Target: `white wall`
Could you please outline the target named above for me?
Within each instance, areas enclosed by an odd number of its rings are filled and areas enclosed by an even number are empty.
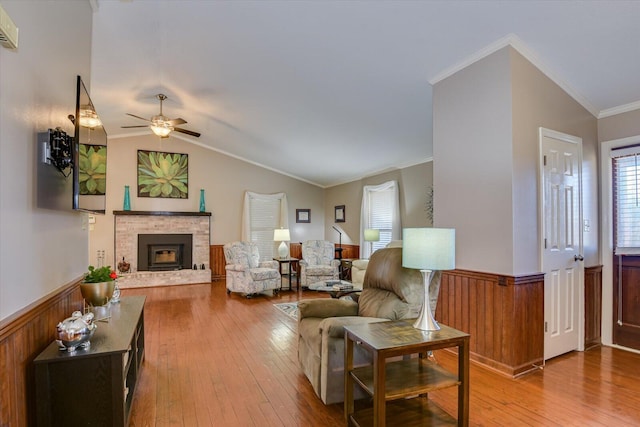
[[[88,238],[83,226],[84,213],[51,211],[36,208],[36,133],[60,126],[71,133],[73,129],[66,115],[75,113],[76,76],[80,75],[88,82],[90,75],[91,35],[92,10],[88,1],[50,1],[42,2],[2,0],[2,6],[19,28],[19,49],[13,52],[0,46],[0,319],[4,319],[56,289],[80,277],[87,267]],[[70,208],[72,194],[68,194]]]

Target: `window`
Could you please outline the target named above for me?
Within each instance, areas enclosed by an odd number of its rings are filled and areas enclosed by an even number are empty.
[[[390,241],[400,239],[401,229],[399,211],[399,201],[397,181],[389,181],[385,183],[375,186],[367,186],[363,187],[362,215],[360,235],[360,240],[361,256],[364,258],[369,258],[372,252],[387,245]],[[378,229],[380,232],[380,240],[371,244],[364,241],[364,229]]]
[[[612,150],[613,162],[613,195],[615,223],[614,221],[615,255],[635,255],[640,254],[640,147],[636,146]]]
[[[286,196],[285,192],[271,195],[246,192],[245,195],[243,215],[242,240],[254,242],[258,247],[260,257],[260,261],[271,260],[275,255],[274,229],[281,228],[288,228],[288,210]]]

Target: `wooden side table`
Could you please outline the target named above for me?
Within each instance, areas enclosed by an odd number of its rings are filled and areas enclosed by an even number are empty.
[[[423,331],[412,327],[413,320],[402,320],[349,326],[345,326],[345,418],[347,425],[354,426],[372,425],[376,427],[385,426],[388,419],[393,421],[394,426],[424,425],[425,419],[439,419],[447,418],[455,423],[452,417],[429,400],[426,394],[432,391],[454,386],[458,386],[458,403],[457,426],[468,426],[469,420],[469,335],[465,333],[441,324],[441,331]],[[426,357],[428,351],[451,347],[458,347],[458,373],[454,375]],[[363,388],[373,398],[373,408],[354,411],[354,389],[356,385]],[[353,362],[354,345],[360,345],[372,353],[373,365],[354,369]],[[404,358],[387,363],[387,358],[419,353],[417,358]]]
[[[355,259],[348,258],[344,258],[340,260],[340,279],[342,280],[346,280],[350,281],[351,279],[351,273],[352,263]]]
[[[281,274],[281,290],[282,288],[282,284],[283,276],[281,272],[282,270],[282,264],[288,264],[288,268],[289,290],[290,292],[292,289],[292,282],[293,272],[295,269],[296,283],[296,290],[298,291],[300,286],[299,269],[299,258],[272,258],[279,263],[279,271]]]

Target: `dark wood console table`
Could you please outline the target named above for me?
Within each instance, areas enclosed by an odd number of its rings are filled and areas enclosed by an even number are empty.
[[[88,349],[78,349],[73,353],[59,350],[56,342],[51,343],[34,361],[35,370],[37,422],[38,426],[82,426],[87,425],[128,426],[131,406],[144,355],[144,296],[122,297],[121,302],[111,305],[111,319],[107,322],[97,322],[97,328]]]

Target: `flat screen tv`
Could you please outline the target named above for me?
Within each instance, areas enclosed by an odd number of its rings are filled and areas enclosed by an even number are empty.
[[[105,214],[106,205],[106,178],[107,156],[107,135],[81,78],[77,76],[76,110],[74,123],[75,127],[73,157],[73,209],[95,213]]]
[[[69,118],[73,124],[73,135],[69,134],[61,127],[37,133],[37,205],[40,208],[66,211],[77,210],[104,214],[106,206],[106,167],[107,135],[81,78],[79,75],[77,81],[75,116],[70,113]]]

